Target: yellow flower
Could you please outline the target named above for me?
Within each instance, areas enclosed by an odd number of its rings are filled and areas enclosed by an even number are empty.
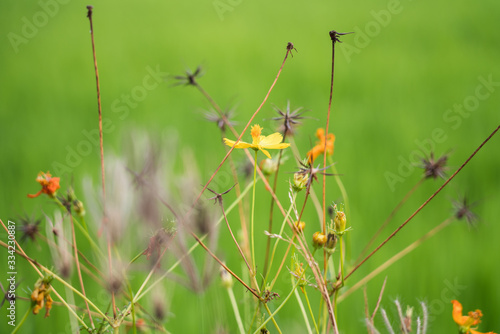
[[[241,141],[237,143],[235,141],[224,138],[224,143],[228,146],[233,146],[233,144],[235,148],[250,148],[256,151],[261,151],[271,160],[271,156],[266,149],[283,149],[288,147],[291,145],[288,143],[281,143],[283,139],[282,135],[278,132],[267,136],[260,135],[263,128],[256,124],[252,126],[251,131],[251,135],[253,140],[251,144]]]
[[[452,316],[454,321],[459,325],[459,329],[460,333],[467,334],[496,334],[492,332],[482,333],[477,331],[470,328],[476,325],[481,322],[480,318],[482,317],[482,312],[479,310],[469,312],[467,316],[462,315],[463,308],[460,302],[456,300],[452,300],[453,307]]]

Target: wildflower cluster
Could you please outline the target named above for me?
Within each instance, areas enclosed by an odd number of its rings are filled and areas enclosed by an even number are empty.
[[[31,299],[33,303],[33,314],[37,315],[44,306],[45,304],[46,312],[45,317],[48,317],[52,307],[53,301],[50,295],[51,289],[50,281],[51,282],[53,277],[46,277],[42,279],[39,279],[36,283],[33,291],[31,295]]]
[[[469,312],[468,315],[463,315],[463,308],[461,303],[456,300],[452,300],[451,302],[453,306],[452,316],[454,321],[459,327],[459,334],[496,334],[492,332],[483,333],[476,330],[477,326],[481,321],[482,313],[480,309],[473,311]]]
[[[229,297],[239,332],[269,333],[268,326],[273,325],[278,333],[282,332],[276,315],[293,296],[297,301],[309,333],[315,333],[341,332],[337,317],[339,302],[379,273],[443,228],[455,218],[467,220],[470,224],[478,218],[470,210],[471,204],[465,199],[454,203],[456,213],[353,285],[345,286],[345,281],[364,263],[393,237],[440,191],[442,187],[375,249],[364,258],[363,250],[359,261],[350,261],[346,251],[351,249],[346,233],[352,230],[353,223],[348,196],[333,158],[336,135],[330,131],[331,96],[328,110],[326,126],[315,131],[317,141],[305,154],[295,142],[298,127],[304,118],[302,107],[292,109],[288,100],[286,109],[275,108],[279,116],[271,119],[281,123],[276,131],[266,136],[261,126],[252,122],[268,98],[281,72],[282,66],[265,99],[239,135],[236,129],[233,110],[223,111],[202,87],[199,80],[203,74],[201,66],[175,77],[177,84],[196,87],[211,105],[204,118],[216,124],[220,132],[217,149],[225,154],[217,168],[205,181],[197,170],[196,157],[183,148],[183,173],[176,175],[174,165],[161,164],[168,160],[161,153],[174,151],[149,144],[146,150],[132,139],[134,158],[130,162],[117,158],[105,169],[101,132],[102,192],[84,184],[89,200],[85,205],[76,195],[73,187],[58,195],[60,178],[40,171],[36,180],[42,189],[27,196],[32,199],[45,193],[59,209],[52,217],[57,222],[46,228],[50,237],[41,235],[40,220],[22,219],[22,241],[39,237],[47,242],[57,265],[53,271],[20,250],[26,260],[47,276],[37,281],[30,296],[33,314],[37,315],[44,306],[47,318],[54,303],[51,292],[66,306],[77,319],[79,327],[73,331],[85,330],[90,333],[119,332],[121,326],[134,332],[158,331],[167,333],[168,319],[165,282],[180,282],[198,296],[207,290],[217,273]],[[427,332],[428,312],[425,303],[421,303],[422,313],[408,306],[404,311],[396,299],[400,332],[407,334],[413,329],[422,334]],[[482,334],[476,330],[482,316],[480,309],[463,316],[461,304],[454,299],[452,316],[461,334]],[[424,175],[419,181],[446,177],[448,155],[435,159],[432,152],[429,157],[422,160]],[[84,291],[89,277],[109,293],[109,310],[105,311],[90,300],[94,297]],[[235,148],[244,150],[248,158],[248,176],[253,170],[253,182],[240,177],[231,154]],[[83,300],[87,310],[75,312],[57,290],[59,283]],[[375,326],[374,318],[382,299],[383,287],[375,311],[369,317],[366,297],[366,324],[369,334],[379,333]],[[262,218],[259,196],[270,198],[269,214]],[[225,184],[218,184],[217,175],[226,162],[230,165]],[[287,148],[293,148],[298,170],[286,163]],[[130,271],[149,270],[141,282],[132,282]],[[218,224],[224,222],[233,241],[218,236]],[[395,332],[385,310],[381,308],[382,318],[389,333]],[[200,257],[191,254],[197,246],[203,249],[205,259],[199,271]],[[333,47],[345,33],[329,32]],[[311,305],[308,295],[311,291],[316,294],[314,300],[321,298],[318,308]],[[233,256],[228,256],[227,263],[221,258],[234,251],[241,265],[235,265]],[[297,51],[292,43],[288,43],[284,63],[292,51]],[[282,167],[294,175],[286,180],[279,172]],[[327,185],[327,176],[335,176],[336,186]],[[329,206],[330,198],[338,198],[343,204]],[[78,288],[73,287],[73,270],[78,274]],[[380,232],[400,207],[398,205],[381,227]],[[78,249],[80,239],[85,239],[87,250]],[[251,143],[240,139],[249,137],[246,131],[250,127]],[[86,225],[87,208],[93,225]],[[332,67],[330,88],[332,93],[334,72]],[[273,158],[268,150],[281,150]],[[262,152],[266,158],[258,162],[258,152]],[[243,318],[239,310],[243,304],[245,311]],[[326,159],[320,164],[317,159],[322,156]],[[279,195],[287,190],[288,198]],[[239,212],[229,214],[236,206]],[[246,149],[254,150],[253,158]],[[229,251],[218,246],[232,247]],[[150,305],[143,301],[150,297]],[[89,7],[89,20],[93,10]],[[54,278],[58,284],[51,286]],[[105,182],[105,175],[112,179]]]
[[[60,187],[59,183],[60,179],[59,177],[52,177],[52,176],[49,172],[45,173],[44,172],[40,172],[37,177],[36,180],[42,187],[40,191],[35,194],[28,194],[28,198],[33,198],[37,197],[42,194],[46,194],[50,197],[54,197],[57,191]]]

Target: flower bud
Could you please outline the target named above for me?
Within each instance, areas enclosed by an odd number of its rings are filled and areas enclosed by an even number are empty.
[[[323,233],[319,232],[315,232],[313,235],[313,244],[315,248],[320,248],[324,246],[327,240],[327,238]]]
[[[301,221],[299,222],[295,222],[294,225],[298,232],[303,232],[303,229],[304,231],[306,225],[305,222]]]
[[[264,175],[269,176],[273,174],[277,171],[278,167],[278,162],[273,159],[265,159],[261,161],[260,166],[261,169],[264,174]]]
[[[84,216],[86,212],[83,204],[80,200],[76,199],[73,202],[73,209],[80,217]]]
[[[309,175],[306,173],[296,172],[298,173],[294,173],[294,178],[292,184],[293,189],[298,192],[299,191],[307,187],[307,184],[309,179]]]
[[[220,268],[220,272],[222,283],[222,285],[227,289],[228,289],[232,288],[233,284],[233,280],[232,277],[227,270],[223,267]]]
[[[326,242],[324,246],[325,250],[332,255],[335,250],[338,238],[336,234],[333,232],[329,232],[326,238]]]
[[[337,211],[334,220],[335,227],[335,231],[341,233],[345,231],[346,227],[346,216],[344,212],[342,211]]]

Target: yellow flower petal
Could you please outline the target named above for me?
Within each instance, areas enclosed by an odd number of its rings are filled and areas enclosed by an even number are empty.
[[[253,140],[252,144],[244,142],[239,142],[235,144],[236,142],[230,139],[224,138],[224,143],[228,146],[233,146],[236,148],[251,148],[256,151],[260,150],[271,160],[271,155],[265,149],[283,149],[288,147],[291,145],[288,143],[282,143],[283,138],[280,133],[276,133],[266,136],[261,135],[262,128],[258,125],[253,125],[251,131],[251,135]]]
[[[262,146],[268,149],[283,149],[288,147],[291,145],[288,143],[279,143],[281,144],[269,145]]]
[[[251,144],[244,142],[241,141],[236,144],[235,148],[247,148],[252,147],[252,144]],[[235,143],[235,141],[224,138],[224,143],[228,146],[232,147]]]
[[[275,145],[281,143],[283,139],[282,135],[280,133],[276,132],[277,133],[272,134],[261,139],[260,144],[260,145],[264,147],[268,147],[270,145]]]
[[[268,151],[264,149],[260,148],[262,149],[260,149],[262,152],[263,153],[270,159],[272,159],[272,158]]]

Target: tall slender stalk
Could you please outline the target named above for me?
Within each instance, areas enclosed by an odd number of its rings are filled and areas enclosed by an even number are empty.
[[[251,231],[250,235],[251,239],[251,243],[252,263],[251,276],[255,277],[256,275],[256,264],[255,251],[254,238],[255,240],[254,233],[254,226],[255,204],[255,192],[257,164],[257,156],[258,152],[256,149],[255,154],[254,163],[253,184],[252,202],[251,217]]]
[[[106,224],[106,201],[105,178],[104,156],[103,145],[103,136],[102,113],[101,99],[100,88],[99,75],[96,55],[95,46],[93,23],[93,6],[88,5],[87,8],[87,16],[89,20],[90,24],[90,30],[93,56],[96,82],[98,109],[99,128],[100,148],[101,172],[102,185],[103,197],[102,204],[103,202],[103,220],[102,225]],[[109,272],[110,276],[112,275],[111,246],[111,241],[109,235],[107,237],[107,244]],[[115,319],[117,315],[115,299],[115,294],[113,290],[111,294],[113,308],[113,312]]]
[[[268,271],[269,259],[269,254],[271,238],[267,238],[264,264],[263,271],[265,277]],[[272,191],[276,192],[278,176],[282,157],[283,151],[280,150],[279,153],[277,163],[277,167],[276,171],[274,175],[274,179]],[[271,200],[269,214],[269,218],[268,233],[272,233],[274,206],[274,200],[271,196]],[[287,132],[285,131],[283,135],[283,142],[287,141],[286,140]]]
[[[93,57],[96,80],[97,96],[98,108],[99,124],[100,146],[101,170],[102,185],[103,195],[103,200],[105,197],[105,176],[104,161],[103,142],[102,119],[102,110],[101,103],[100,86],[98,68],[96,55],[94,35],[93,22],[92,18],[93,12],[93,6],[88,5],[87,7],[88,13],[87,11],[87,16],[89,19],[90,25],[90,29],[92,48]]]

